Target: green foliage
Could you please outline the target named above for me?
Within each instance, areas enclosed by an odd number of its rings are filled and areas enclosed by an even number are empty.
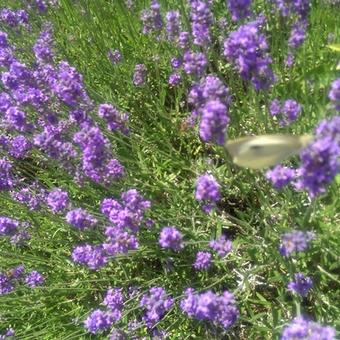
[[[140,34],[139,12],[148,5],[148,1],[137,1],[134,9],[129,12],[121,0],[60,0],[60,6],[43,15],[31,14],[32,33],[9,37],[28,52],[45,20],[53,22],[58,60],[66,60],[82,74],[89,94],[96,103],[112,102],[130,114],[131,135],[127,137],[112,133],[106,134],[114,146],[117,157],[127,169],[127,178],[107,188],[91,183],[80,189],[59,166],[37,154],[34,160],[16,165],[27,175],[27,181],[38,180],[48,188],[62,187],[67,189],[73,202],[99,217],[99,203],[105,197],[118,197],[121,191],[136,187],[153,204],[150,215],[156,222],[151,230],[142,230],[140,237],[140,249],[121,256],[102,270],[95,272],[73,263],[70,257],[73,247],[86,241],[98,243],[104,239],[100,231],[76,232],[59,216],[46,212],[33,212],[12,201],[7,193],[1,193],[0,214],[31,222],[35,231],[27,247],[15,248],[6,239],[0,239],[0,270],[5,271],[23,262],[28,269],[39,270],[46,278],[45,285],[33,290],[20,285],[13,293],[0,297],[0,330],[12,326],[19,339],[70,339],[105,338],[87,335],[82,323],[92,308],[98,308],[108,287],[140,286],[143,292],[153,285],[163,286],[177,299],[188,286],[202,291],[212,289],[217,292],[227,289],[235,294],[240,313],[238,322],[223,335],[216,333],[206,325],[185,317],[177,306],[158,324],[174,339],[277,339],[285,324],[301,311],[321,323],[340,328],[339,227],[339,181],[334,181],[325,195],[311,204],[305,195],[290,188],[279,191],[272,189],[261,172],[239,169],[228,163],[221,147],[200,142],[197,132],[187,129],[182,123],[189,113],[186,97],[190,82],[187,78],[180,87],[172,88],[166,82],[171,71],[169,61],[173,54],[171,46]],[[218,48],[209,54],[209,71],[223,77],[234,97],[230,111],[231,121],[228,133],[231,138],[246,134],[289,132],[298,134],[311,132],[318,121],[332,114],[326,109],[329,84],[336,76],[337,54],[326,47],[329,32],[335,34],[335,41],[340,41],[339,20],[330,7],[314,1],[312,8],[307,40],[296,56],[296,64],[289,70],[282,65],[288,26],[272,17],[268,24],[269,41],[278,81],[270,93],[258,93],[243,84],[230,65],[221,61]],[[204,214],[193,196],[196,177],[208,170],[212,171],[223,187],[219,213]],[[207,272],[195,272],[192,265],[196,251],[207,249],[209,240],[221,234],[223,229],[233,240],[234,251],[225,259],[215,259],[213,268]],[[283,130],[269,120],[267,110],[268,102],[275,97],[296,99],[304,106],[303,114],[295,124]],[[287,260],[279,255],[278,248],[282,233],[295,229],[316,231],[317,237],[308,251]],[[187,246],[181,254],[161,251],[157,244],[160,229],[167,225],[177,225],[184,235]],[[312,292],[303,300],[289,294],[286,289],[287,284],[297,270],[309,274],[315,282]],[[133,70],[136,63],[145,63],[148,69],[147,85],[138,89],[132,85]],[[136,302],[133,309],[127,310],[117,327],[126,330],[128,322],[140,315]],[[106,56],[109,48],[121,50],[124,62],[113,66]],[[164,11],[173,8],[184,10],[184,1],[161,1]],[[214,3],[217,18],[226,16],[227,12],[221,0]],[[20,7],[20,2],[2,0],[2,6]],[[166,271],[166,261],[169,255],[173,258],[173,270]],[[258,1],[259,8],[269,12],[265,2]],[[140,336],[148,336],[146,329],[140,329]],[[22,56],[28,60],[33,60],[30,54]],[[229,22],[229,30],[237,26]]]

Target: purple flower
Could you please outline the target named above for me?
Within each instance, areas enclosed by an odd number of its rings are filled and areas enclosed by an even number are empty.
[[[196,108],[203,108],[207,102],[212,100],[219,101],[225,105],[229,107],[231,100],[229,93],[229,90],[218,77],[212,75],[208,75],[202,79],[200,83],[195,84],[190,90],[188,98],[188,102]]]
[[[8,236],[12,235],[18,231],[19,225],[20,224],[19,221],[3,216],[0,216],[0,236]]]
[[[98,309],[92,312],[84,322],[84,325],[87,331],[94,334],[109,329],[112,325],[114,320],[111,317],[110,312],[104,312]]]
[[[181,233],[174,227],[164,227],[161,232],[160,235],[159,239],[159,243],[162,248],[169,248],[175,251],[178,251],[184,248],[183,241],[183,237]]]
[[[18,135],[11,140],[11,142],[9,150],[9,154],[13,157],[18,159],[23,158],[25,157],[28,152],[32,147],[32,143],[24,136],[22,135]]]
[[[34,288],[38,286],[43,284],[45,280],[45,278],[37,271],[33,271],[29,273],[28,273],[25,279],[25,282],[30,288]]]
[[[180,308],[191,317],[192,317],[198,320],[204,320],[213,322],[225,328],[227,328],[233,325],[238,317],[239,313],[238,309],[236,306],[233,294],[226,291],[221,295],[214,294],[211,290],[200,294],[196,293],[194,289],[188,288],[185,292],[185,298],[182,299],[180,303]]]
[[[148,328],[152,328],[154,324],[158,322],[164,315],[172,306],[174,302],[172,298],[167,295],[165,290],[161,287],[152,287],[149,291],[149,293],[143,295],[140,302],[140,306],[145,308],[146,311],[143,317],[144,322],[145,321]]]
[[[123,165],[116,159],[113,159],[109,160],[106,166],[106,171],[104,174],[104,182],[108,183],[108,184],[113,181],[111,180],[116,180],[121,178],[124,177],[125,173],[125,169]]]
[[[15,332],[13,328],[7,328],[6,331],[6,333],[2,334],[0,334],[0,340],[5,340],[3,339],[11,338],[11,339],[15,336]]]
[[[68,193],[59,188],[56,188],[47,195],[46,202],[49,207],[52,211],[54,213],[60,212],[66,208],[69,202]]]
[[[210,7],[212,2],[203,0],[190,0],[190,14],[192,35],[194,39],[194,45],[205,46],[209,44],[211,40],[210,33],[210,28],[213,23],[213,16]]]
[[[5,112],[12,106],[13,106],[13,102],[11,97],[5,92],[0,92],[0,113],[4,113]]]
[[[275,77],[270,67],[272,60],[268,53],[268,45],[265,36],[260,31],[258,21],[253,21],[239,27],[237,30],[232,32],[224,42],[224,55],[226,59],[234,63],[235,67],[243,79],[251,81],[256,90],[266,89],[274,82]]]
[[[104,254],[104,250],[101,246],[97,246],[85,245],[83,246],[79,246],[74,249],[72,253],[72,258],[74,262],[77,262],[83,264],[87,266],[91,269],[95,270],[99,269],[104,266],[107,262],[107,258]]]
[[[103,248],[108,255],[115,255],[119,253],[126,253],[130,250],[134,250],[138,248],[139,245],[138,240],[135,235],[130,234],[120,228],[114,227],[107,227],[105,233],[107,237],[106,241],[103,245]]]
[[[107,56],[113,65],[115,65],[121,62],[122,60],[122,55],[120,51],[118,50],[112,50],[110,49],[107,54]]]
[[[128,130],[125,125],[128,120],[128,114],[120,112],[118,109],[110,104],[101,104],[98,109],[98,116],[106,120],[106,121],[108,125],[108,129],[111,131],[116,131],[116,130],[120,131],[125,134],[129,131]]]
[[[299,18],[304,19],[307,17],[310,7],[310,0],[293,0],[295,1],[289,0],[273,0],[278,10],[280,11],[281,15],[285,17],[290,16],[297,15]]]
[[[0,31],[0,48],[5,48],[9,47],[8,42],[8,37],[7,33]]]
[[[137,64],[135,67],[134,71],[133,80],[133,84],[136,86],[141,86],[145,84],[147,72],[146,66],[143,64]]]
[[[331,85],[331,88],[329,92],[328,96],[331,101],[332,105],[336,110],[340,110],[340,78],[335,80],[334,80]]]
[[[163,20],[160,11],[160,7],[159,3],[155,0],[151,0],[151,2],[150,9],[146,9],[141,12],[140,18],[142,22],[143,27],[142,29],[142,33],[148,35],[152,33],[156,33],[160,31],[162,29],[163,25]]]
[[[112,289],[112,288],[107,291],[103,304],[107,306],[110,310],[111,317],[113,321],[117,321],[121,319],[124,301],[124,297],[121,288]]]
[[[288,42],[288,45],[290,49],[295,49],[301,46],[305,40],[306,34],[307,23],[305,22],[299,22],[292,27],[292,28]]]
[[[272,116],[280,118],[279,122],[281,126],[284,126],[289,124],[295,121],[297,118],[301,110],[301,105],[296,101],[292,99],[290,99],[286,100],[282,105],[278,99],[274,99],[271,103],[270,106],[269,111]]]
[[[0,158],[0,190],[7,190],[12,188],[14,184],[14,181],[11,169],[12,169],[12,164],[8,160],[4,158]]]
[[[68,212],[66,215],[66,221],[73,226],[78,229],[83,230],[85,229],[94,227],[97,223],[97,219],[96,219],[84,209],[80,208],[78,208]]]
[[[206,142],[210,141],[220,145],[223,145],[225,141],[226,128],[229,122],[229,118],[227,114],[228,110],[227,106],[218,100],[211,100],[203,107],[201,112],[202,116],[199,128],[199,134],[202,140]]]
[[[324,120],[317,126],[315,139],[301,153],[301,164],[297,171],[298,176],[297,180],[294,184],[297,189],[306,190],[311,198],[313,198],[326,191],[326,185],[330,183],[339,172],[340,166],[339,156],[340,154],[340,116],[335,116],[329,120]]]
[[[228,0],[227,3],[229,9],[232,15],[232,19],[233,21],[237,21],[245,18],[251,15],[250,7],[251,5],[251,0]]]
[[[104,199],[101,206],[101,210],[104,215],[106,215],[115,226],[121,229],[127,228],[131,231],[136,232],[139,230],[139,226],[143,219],[145,210],[151,208],[151,202],[145,199],[140,195],[138,191],[134,189],[129,190],[121,194],[122,204],[115,200],[111,199]]]
[[[186,74],[198,77],[202,76],[207,66],[207,60],[204,54],[205,53],[186,51],[184,55],[184,70]]]
[[[0,22],[6,23],[7,25],[11,27],[24,26],[28,24],[28,15],[26,11],[24,10],[13,10],[5,8],[0,11]]]
[[[288,67],[289,67],[293,66],[295,59],[294,60],[294,56],[290,51],[284,61],[284,65]]]
[[[15,267],[10,270],[10,276],[14,279],[21,279],[25,271],[24,265],[19,265]]]
[[[24,230],[20,230],[15,234],[11,236],[10,240],[11,244],[15,245],[16,246],[21,246],[25,244],[27,240],[28,240],[32,237],[31,236],[28,231]]]
[[[288,290],[294,293],[296,293],[304,297],[306,296],[313,285],[313,280],[309,277],[305,277],[304,274],[300,273],[296,273],[295,276],[295,281],[293,281],[289,282],[288,286]]]
[[[22,132],[28,130],[29,126],[26,120],[26,113],[20,110],[16,107],[11,107],[6,111],[5,115],[5,119],[7,124],[12,128]]]
[[[14,290],[14,286],[12,282],[8,276],[3,273],[0,272],[0,296],[3,295],[7,294],[13,291]]]
[[[215,202],[219,200],[220,198],[220,186],[216,180],[213,175],[207,174],[203,174],[205,175],[202,175],[197,178],[196,187],[195,198],[200,201],[210,201]]]
[[[221,235],[218,239],[210,241],[209,246],[215,251],[216,251],[219,256],[223,257],[230,253],[232,249],[232,243],[230,240],[226,239],[226,236],[225,235]]]
[[[177,11],[170,11],[166,13],[166,28],[168,39],[171,41],[175,41],[178,37],[180,29],[180,13]]]
[[[336,340],[336,331],[333,327],[327,326],[323,326],[316,322],[314,322],[304,318],[302,316],[294,318],[288,326],[284,328],[280,339],[283,340],[307,339],[314,340]]]
[[[283,256],[288,257],[294,252],[301,252],[305,251],[308,247],[310,242],[315,238],[315,234],[312,232],[307,232],[296,230],[291,231],[293,232],[283,234],[281,237],[281,242],[279,250],[280,250],[280,254]]]
[[[171,65],[173,69],[177,69],[181,67],[183,63],[183,59],[180,55],[179,57],[175,57],[171,58]],[[0,103],[0,107],[1,109],[1,105]],[[1,99],[0,102],[1,104]],[[1,97],[1,93],[0,95]]]
[[[182,79],[181,75],[177,73],[174,73],[169,76],[169,80],[168,81],[169,85],[174,86],[179,85],[181,83]]]
[[[299,103],[294,100],[290,99],[289,99],[284,102],[282,109],[283,114],[286,119],[287,122],[290,123],[296,120],[299,113],[300,113],[301,109],[301,107]]]
[[[208,269],[211,265],[211,257],[212,257],[211,253],[202,251],[199,251],[196,255],[196,259],[193,265],[193,267],[197,270]]]
[[[291,168],[280,165],[276,165],[273,169],[267,171],[265,175],[266,177],[276,189],[280,189],[290,183],[296,176],[296,170]]]
[[[81,103],[87,105],[88,105],[90,101],[85,90],[84,89],[82,76],[77,72],[75,68],[70,66],[67,61],[61,61],[58,66],[58,70],[56,75],[56,79],[53,79],[52,84],[52,89],[56,96],[65,104],[72,108],[78,107]]]
[[[185,31],[179,33],[178,42],[177,44],[180,49],[185,50],[189,48],[190,46],[190,33]]]
[[[46,25],[45,25],[41,33],[34,46],[33,47],[33,51],[35,56],[38,63],[46,63],[53,62],[54,52],[53,54],[52,45],[52,41],[53,43],[52,36],[52,25],[48,24]]]

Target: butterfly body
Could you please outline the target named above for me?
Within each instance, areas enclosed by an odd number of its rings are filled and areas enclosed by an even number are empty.
[[[274,165],[291,156],[298,153],[302,149],[307,146],[313,138],[312,136],[308,135],[299,136],[291,135],[282,135],[278,134],[276,135],[247,136],[234,140],[228,140],[225,145],[232,158],[234,163],[240,166],[255,169],[260,169]]]

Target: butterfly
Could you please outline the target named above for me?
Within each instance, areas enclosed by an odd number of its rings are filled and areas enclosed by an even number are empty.
[[[233,140],[229,140],[225,143],[225,147],[231,156],[234,163],[242,167],[254,169],[261,169],[272,166],[279,163],[285,159],[300,152],[300,150],[306,147],[313,139],[313,135],[303,135],[299,136],[293,135],[287,135],[275,134],[273,135],[269,135],[249,136],[243,137]]]

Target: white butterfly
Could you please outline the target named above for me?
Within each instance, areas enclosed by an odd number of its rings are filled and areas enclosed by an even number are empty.
[[[234,163],[242,167],[247,167],[253,169],[262,169],[279,163],[290,156],[297,154],[300,150],[304,148],[313,140],[313,136],[309,135],[296,136],[294,135],[283,135],[277,134],[274,135],[247,136],[233,140],[229,140],[225,143],[225,147],[231,156]]]

